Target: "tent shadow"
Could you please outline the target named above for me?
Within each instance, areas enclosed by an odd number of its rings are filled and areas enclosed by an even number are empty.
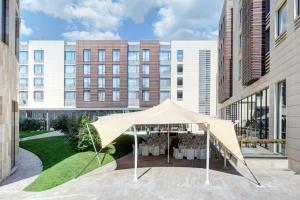
[[[151,168],[158,167],[175,167],[196,168],[200,168],[205,169],[206,167],[206,160],[187,160],[185,159],[181,160],[177,160],[173,158],[170,156],[170,163],[167,163],[167,156],[165,155],[162,155],[158,156],[139,156],[138,159],[138,168],[149,168],[149,171]],[[219,160],[218,158],[211,158],[210,161],[210,169],[212,170],[219,171],[221,172],[239,176],[243,176],[228,162],[227,165],[227,169],[223,169],[223,159]],[[117,168],[115,169],[118,170],[129,169],[134,168],[134,158],[133,153],[131,153],[127,155],[120,158],[116,160],[117,164]]]

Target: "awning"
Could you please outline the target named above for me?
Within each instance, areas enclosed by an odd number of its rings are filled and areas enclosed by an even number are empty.
[[[114,114],[109,116],[99,117],[96,122],[92,123],[100,136],[102,147],[105,147],[122,134],[135,125],[176,124],[197,124],[201,128],[205,130],[208,123],[209,124],[212,137],[219,141],[233,156],[245,164],[245,161],[240,148],[236,135],[233,123],[230,121],[223,120],[193,112],[186,109],[174,103],[169,99],[156,106],[146,110],[131,113],[119,114]]]

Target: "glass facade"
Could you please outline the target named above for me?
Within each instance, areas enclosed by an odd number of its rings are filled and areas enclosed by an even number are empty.
[[[160,102],[162,102],[167,99],[170,98],[171,94],[170,96],[170,91],[161,91],[160,94]]]
[[[150,83],[149,78],[144,78],[142,79],[143,87],[144,88],[149,88]]]
[[[286,139],[286,97],[286,83],[285,81],[278,83],[277,94],[277,117],[277,124],[276,139]],[[285,144],[277,144],[276,146],[276,150],[278,153],[285,154]]]
[[[76,52],[74,51],[66,51],[65,54],[65,61],[75,61],[76,59]]]
[[[68,87],[75,87],[76,83],[76,79],[74,78],[65,78],[65,86]]]
[[[128,54],[128,61],[138,61],[139,59],[139,52],[137,51],[129,51]]]
[[[230,120],[235,123],[236,132],[240,139],[246,140],[249,139],[269,139],[269,90],[268,88],[261,91],[255,93],[245,98],[230,105],[222,110],[222,119]],[[260,146],[262,146],[266,148],[270,148],[266,143]]]
[[[169,51],[160,51],[160,61],[170,61],[171,59],[171,52]]]
[[[76,93],[72,91],[66,91],[64,96],[65,100],[72,101],[76,100],[75,99]]]
[[[19,70],[20,75],[24,75],[22,76],[27,75],[28,75],[28,66],[26,65],[20,65]]]
[[[76,74],[76,66],[72,65],[65,65],[65,74]]]

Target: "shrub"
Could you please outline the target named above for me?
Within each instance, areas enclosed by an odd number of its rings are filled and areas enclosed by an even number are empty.
[[[78,118],[77,118],[73,116],[62,115],[51,121],[50,126],[52,128],[55,130],[59,130],[68,135],[69,134],[73,134],[71,133],[76,132],[79,126],[78,124],[79,122]]]
[[[28,118],[24,118],[26,119],[21,119],[20,122],[20,130],[23,131],[33,131],[40,130],[42,126],[42,125],[41,121],[34,119]]]

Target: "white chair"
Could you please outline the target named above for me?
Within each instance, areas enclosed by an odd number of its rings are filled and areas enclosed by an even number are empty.
[[[201,157],[201,151],[198,147],[196,150],[195,148],[195,157],[198,159],[202,158]]]
[[[186,155],[187,160],[194,160],[195,154],[195,153],[194,149],[190,149],[186,150],[187,152],[187,157]]]
[[[147,145],[143,145],[142,148],[142,156],[149,156],[149,149]]]
[[[178,149],[174,148],[174,155],[175,159],[183,159],[183,153],[181,153]]]
[[[154,146],[152,150],[152,155],[155,156],[159,156],[160,155],[159,146]]]
[[[161,148],[159,149],[160,155],[165,155],[165,148]]]

